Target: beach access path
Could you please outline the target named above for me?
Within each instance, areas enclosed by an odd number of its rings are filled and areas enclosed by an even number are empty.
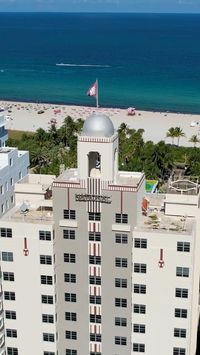
[[[200,115],[163,112],[158,112],[142,111],[136,110],[136,114],[133,116],[128,116],[126,109],[108,108],[100,108],[81,106],[33,103],[0,101],[0,109],[6,109],[5,111],[1,111],[0,115],[4,115],[7,121],[6,128],[10,130],[28,131],[33,132],[40,128],[47,130],[51,127],[51,120],[56,120],[56,126],[60,127],[63,123],[65,117],[70,116],[75,120],[79,118],[86,119],[91,114],[98,111],[109,116],[113,123],[116,130],[122,122],[123,123],[127,124],[129,128],[137,129],[141,128],[145,131],[143,136],[146,141],[151,140],[155,143],[163,139],[166,143],[172,143],[172,138],[166,138],[166,133],[169,128],[178,126],[182,129],[186,136],[180,138],[180,145],[187,146],[194,146],[189,141],[192,135],[197,135],[200,139]],[[43,111],[43,113],[38,113],[39,111]]]

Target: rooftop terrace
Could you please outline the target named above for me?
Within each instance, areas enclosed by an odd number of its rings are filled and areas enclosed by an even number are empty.
[[[16,206],[4,215],[1,220],[4,221],[15,222],[24,223],[45,224],[53,224],[53,211],[52,206],[50,206],[48,202],[46,206],[45,205],[42,201],[42,203],[34,206],[33,205],[29,206],[27,204],[27,209],[22,211],[21,206],[23,205],[18,205]]]
[[[142,216],[141,221],[136,229],[137,230],[152,232],[168,233],[177,234],[191,234],[194,226],[195,220],[193,217],[183,216],[171,216],[165,215],[164,211],[164,207],[165,195],[163,194],[155,194],[151,195],[148,195],[149,205],[147,214]],[[178,200],[178,195],[177,198]]]

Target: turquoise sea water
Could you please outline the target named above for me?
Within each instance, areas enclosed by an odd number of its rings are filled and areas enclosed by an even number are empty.
[[[149,109],[200,113],[200,15],[142,14],[40,14],[14,14],[0,13],[0,98],[31,101],[67,103],[91,105],[95,104],[95,99],[86,96],[87,90],[97,77],[99,81],[100,106],[126,107],[131,106],[142,109]],[[56,63],[75,64],[75,66],[56,66]]]

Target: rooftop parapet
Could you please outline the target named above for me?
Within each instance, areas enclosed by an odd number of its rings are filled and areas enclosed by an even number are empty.
[[[118,171],[117,178],[116,176],[116,181],[108,182],[104,183],[103,181],[102,184],[105,187],[128,187],[137,189],[137,188],[144,180],[144,174],[140,172],[134,172]],[[79,179],[78,174],[78,169],[67,169],[55,180],[54,185],[55,186],[58,184],[72,184],[77,185],[78,189],[79,185],[84,188],[86,187],[86,181],[82,180]],[[99,178],[98,174],[94,174],[93,178]]]

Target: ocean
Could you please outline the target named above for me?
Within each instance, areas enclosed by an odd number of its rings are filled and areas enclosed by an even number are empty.
[[[41,13],[0,13],[0,99],[18,100],[85,105],[95,105],[95,99],[86,95],[88,89],[98,77],[99,83],[99,100],[100,106],[118,107],[127,107],[131,106],[145,110],[167,111],[200,113],[200,15],[170,14],[95,14]]]

